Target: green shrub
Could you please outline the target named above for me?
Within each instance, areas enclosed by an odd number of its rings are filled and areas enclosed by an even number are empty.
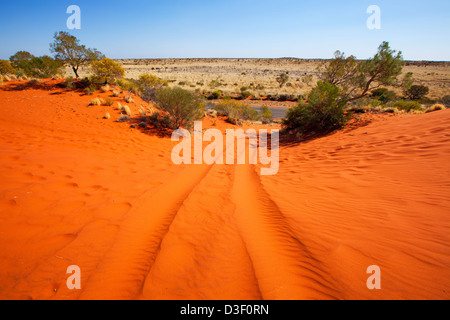
[[[429,93],[429,89],[427,86],[419,85],[412,85],[410,89],[406,91],[406,97],[412,100],[420,100],[424,98]]]
[[[345,104],[338,102],[339,88],[327,82],[320,82],[320,80],[316,86],[309,95],[308,103],[301,101],[297,107],[290,108],[287,112],[285,119],[283,119],[283,124],[288,131],[294,129],[304,134],[313,133],[321,133],[340,128],[347,122],[349,118],[344,109]]]
[[[85,94],[88,95],[92,95],[97,89],[95,85],[90,85],[90,86],[85,88],[84,91]]]
[[[223,97],[223,91],[219,90],[217,90],[211,93],[211,95],[207,98],[210,100],[215,100],[219,99]]]
[[[63,83],[62,85],[67,89],[71,89],[70,90],[75,88],[74,80],[73,77],[67,77]]]
[[[209,84],[209,87],[212,89],[214,89],[222,86],[222,83],[220,81],[216,80],[212,80]]]
[[[272,119],[273,115],[271,111],[268,107],[264,106],[260,108],[260,115],[262,120],[264,124],[270,123]]]
[[[138,90],[138,85],[132,81],[128,79],[118,79],[116,82],[116,83],[122,90],[131,92],[135,93],[140,90]]]
[[[162,88],[157,91],[156,95],[156,99],[161,109],[168,112],[171,120],[171,128],[177,129],[181,127],[190,128],[195,120],[198,120],[202,118],[205,105],[201,97],[179,87],[172,88]]]
[[[107,84],[109,79],[111,80],[123,78],[125,74],[124,68],[118,63],[111,59],[107,58],[103,58],[102,60],[92,62],[91,69],[95,76],[99,79],[104,79]]]
[[[395,101],[397,97],[395,92],[391,91],[386,88],[379,88],[372,91],[372,97],[377,99],[383,103],[386,103],[391,101]]]
[[[416,101],[410,101],[400,100],[394,104],[394,107],[401,111],[410,112],[414,110],[419,111],[423,110],[422,109],[422,107],[420,103]]]
[[[14,74],[16,73],[16,71],[10,63],[9,61],[4,60],[0,60],[0,73],[1,75]]]
[[[248,91],[241,91],[241,95],[242,99],[246,99],[250,97],[251,95],[252,97],[252,93]]]
[[[440,99],[440,102],[446,106],[448,109],[450,106],[450,95],[448,95],[444,96],[444,97]]]
[[[244,120],[255,121],[260,119],[260,115],[259,115],[258,111],[243,103],[233,100],[226,100],[219,103],[215,106],[215,109],[220,115],[227,116],[229,122],[233,124],[238,124],[238,122]]]
[[[289,80],[289,76],[285,73],[283,73],[279,75],[276,79],[276,80],[279,84],[281,89]]]

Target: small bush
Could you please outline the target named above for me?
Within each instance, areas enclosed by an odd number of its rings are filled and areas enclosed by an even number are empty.
[[[216,100],[221,98],[222,96],[223,98],[223,92],[221,90],[217,90],[213,92],[212,92],[210,96],[207,98],[210,100]]]
[[[425,110],[425,113],[429,113],[431,112],[438,111],[446,109],[446,107],[444,105],[440,104],[436,104],[430,107]]]
[[[448,108],[450,107],[450,95],[448,95],[444,96],[444,97],[440,99],[440,102]]]
[[[227,100],[220,103],[216,105],[214,109],[218,112],[219,115],[227,116],[229,123],[236,124],[242,120],[255,121],[259,120],[260,118],[258,111],[243,103],[233,100]]]
[[[270,123],[272,119],[273,115],[271,111],[268,107],[264,106],[260,108],[260,115],[262,120],[264,124]]]
[[[0,73],[1,75],[12,74],[16,73],[16,71],[13,67],[9,61],[4,60],[0,60]]]
[[[112,79],[111,80],[123,78],[125,74],[125,71],[121,65],[113,60],[108,58],[104,58],[98,61],[94,61],[91,66],[91,69],[97,79],[104,79],[106,84],[108,83],[108,79]]]
[[[108,119],[112,118],[111,117],[109,113],[106,113],[105,117],[104,115],[104,119],[108,120]]]
[[[395,92],[391,91],[386,88],[379,88],[372,91],[372,97],[377,99],[383,103],[387,103],[391,101],[395,101],[397,97]]]
[[[202,118],[205,105],[200,97],[179,87],[172,88],[162,88],[157,91],[156,98],[161,109],[168,112],[171,120],[171,128],[177,129],[181,127],[190,128],[192,125],[193,121],[198,120]]]
[[[216,80],[212,80],[209,84],[209,87],[212,89],[214,89],[222,86],[222,83],[220,81]]]
[[[400,100],[394,104],[394,107],[401,111],[410,112],[414,110],[421,111],[422,109],[422,107],[420,103],[416,101],[410,101]]]
[[[74,81],[73,77],[67,77],[63,83],[62,85],[67,89],[71,90],[75,88]]]
[[[101,86],[100,90],[104,93],[108,92],[109,90],[110,92],[110,86],[107,84],[103,86]]]
[[[91,85],[84,89],[85,94],[88,95],[92,95],[97,89],[96,85],[92,85],[94,84]]]
[[[120,91],[115,90],[114,89],[112,93],[113,97],[119,97],[120,95]]]
[[[251,95],[252,97],[252,93],[248,91],[241,91],[241,95],[242,99],[248,99]]]
[[[167,84],[166,81],[163,80],[153,75],[149,74],[144,74],[140,76],[138,81],[139,85],[149,87],[158,87],[163,86]]]
[[[129,80],[125,79],[118,79],[116,82],[116,83],[123,91],[136,92],[138,91],[138,85],[133,82]]]
[[[320,82],[320,80],[316,86],[309,95],[308,103],[301,101],[297,107],[290,108],[287,112],[285,119],[283,119],[283,125],[289,130],[294,129],[303,134],[316,133],[321,133],[326,132],[340,128],[347,122],[349,118],[344,109],[345,105],[337,101],[339,94],[339,88],[327,82]]]
[[[412,100],[420,100],[424,98],[429,93],[429,89],[427,86],[419,85],[412,85],[410,89],[406,91],[406,97]]]
[[[289,76],[285,73],[283,73],[279,75],[276,79],[276,80],[279,84],[281,89],[289,80]]]

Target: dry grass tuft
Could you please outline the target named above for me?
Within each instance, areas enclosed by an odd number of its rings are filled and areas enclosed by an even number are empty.
[[[425,113],[427,113],[443,110],[447,108],[444,105],[440,104],[436,104],[426,109]]]
[[[128,115],[121,115],[117,120],[117,122],[125,122],[131,119],[130,118]]]
[[[139,113],[141,116],[145,116],[146,115],[146,111],[144,106],[142,104],[141,107],[139,109]]]
[[[101,106],[102,104],[102,99],[98,98],[96,98],[92,100],[91,101],[89,105],[92,106]]]
[[[110,91],[110,86],[107,84],[103,86],[99,89],[104,93],[105,93],[109,91]]]
[[[105,117],[104,115],[104,119],[108,120],[108,119],[112,118],[111,117],[109,113],[106,113]]]
[[[103,104],[106,106],[112,106],[114,104],[114,100],[110,98],[106,98],[106,100]]]
[[[122,110],[127,116],[131,116],[131,112],[130,108],[126,105],[124,105]]]
[[[112,92],[113,96],[114,97],[119,97],[120,95],[120,91],[115,90]]]
[[[5,75],[4,77],[3,75],[3,80],[7,82],[12,80],[11,79],[9,76]]]
[[[133,100],[131,95],[129,96],[125,99],[126,102],[130,104],[135,102],[133,101],[135,100]]]

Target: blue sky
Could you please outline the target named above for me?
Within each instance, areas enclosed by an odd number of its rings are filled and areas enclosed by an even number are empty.
[[[381,41],[389,41],[392,48],[403,52],[406,60],[450,60],[450,0],[409,1],[359,0],[230,0],[226,1],[210,0],[195,0],[191,1],[175,0],[156,1],[148,0],[89,0],[46,0],[22,1],[2,1],[0,15],[0,59],[6,59],[19,50],[29,51],[35,55],[49,54],[49,46],[56,31],[67,31],[79,38],[84,45],[96,48],[111,58],[234,58],[268,58],[287,57],[310,58],[331,58],[337,49],[361,59],[372,57]],[[66,11],[69,5],[78,5],[81,9],[81,30],[68,30],[66,24],[69,15]],[[365,24],[370,15],[365,12],[370,5],[378,5],[381,10],[381,30],[369,30]]]

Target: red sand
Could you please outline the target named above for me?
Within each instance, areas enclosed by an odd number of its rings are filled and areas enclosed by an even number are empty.
[[[259,176],[259,168],[251,165],[174,166],[169,155],[174,145],[169,139],[146,134],[123,123],[113,122],[120,114],[112,107],[88,106],[91,96],[55,88],[56,81],[47,81],[36,89],[17,90],[24,82],[5,83],[0,90],[0,299],[448,299],[450,287],[450,177],[448,163],[450,152],[450,110],[421,115],[379,118],[367,126],[341,132],[301,144],[282,146],[280,152],[280,172],[275,176]],[[66,270],[69,265],[79,265],[82,273],[82,290],[69,290],[66,286]],[[382,289],[371,291],[366,288],[366,268],[371,265],[380,265]],[[142,101],[135,97],[136,105],[129,105],[135,114]],[[113,117],[109,120],[102,119],[107,111]],[[222,128],[226,125],[218,119],[216,126]]]

